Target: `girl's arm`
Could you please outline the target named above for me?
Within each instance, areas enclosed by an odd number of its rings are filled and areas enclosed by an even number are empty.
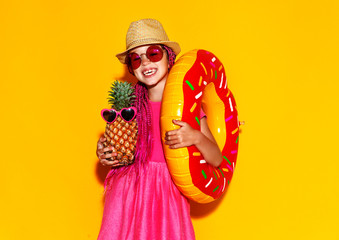
[[[173,120],[173,123],[181,127],[178,129],[166,132],[165,140],[165,144],[169,145],[169,147],[173,149],[195,145],[204,157],[205,161],[215,167],[217,167],[221,164],[222,160],[222,155],[220,150],[213,136],[208,127],[206,118],[204,117],[200,120],[201,126],[201,131],[193,129],[188,123],[181,121],[177,120]]]

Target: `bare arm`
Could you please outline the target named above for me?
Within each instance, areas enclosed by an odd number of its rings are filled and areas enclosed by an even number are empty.
[[[165,144],[170,145],[169,147],[173,149],[195,145],[204,157],[205,161],[215,167],[217,167],[221,164],[222,160],[222,155],[220,150],[213,136],[208,127],[206,118],[205,117],[200,120],[201,126],[201,131],[193,129],[188,123],[181,121],[177,120],[173,120],[174,124],[181,126],[181,128],[167,132],[165,138]]]

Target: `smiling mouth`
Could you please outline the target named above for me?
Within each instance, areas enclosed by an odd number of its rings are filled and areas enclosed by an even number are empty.
[[[147,70],[142,73],[146,76],[154,75],[153,74],[158,70],[155,69],[149,69],[151,70]]]

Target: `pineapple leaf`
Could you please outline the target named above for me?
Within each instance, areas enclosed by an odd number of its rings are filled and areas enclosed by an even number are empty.
[[[109,91],[108,103],[112,105],[110,106],[118,111],[119,111],[124,108],[127,108],[132,106],[134,102],[136,97],[135,95],[134,88],[130,83],[126,82],[121,82],[117,80],[116,80],[112,83],[111,87],[111,91]]]

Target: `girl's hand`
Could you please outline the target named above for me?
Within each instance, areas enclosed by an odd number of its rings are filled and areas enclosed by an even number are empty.
[[[191,146],[197,143],[199,135],[197,134],[201,134],[201,132],[192,128],[187,122],[185,122],[177,120],[172,120],[172,122],[176,125],[180,126],[180,128],[178,129],[166,132],[165,137],[165,144],[169,145],[169,148],[173,149]]]
[[[97,145],[97,149],[96,153],[99,159],[100,163],[104,166],[108,166],[115,167],[122,166],[122,164],[120,164],[118,160],[106,160],[116,156],[117,156],[117,153],[116,153],[114,148],[110,146],[105,148],[104,147],[103,143],[107,140],[106,139],[103,135],[98,141]]]
[[[201,124],[201,131],[193,129],[188,123],[181,121],[177,120],[173,120],[174,124],[181,126],[181,128],[174,130],[166,132],[165,137],[165,144],[169,145],[169,148],[173,149],[177,148],[186,147],[193,145],[195,145],[204,157],[205,161],[215,167],[219,166],[223,160],[221,152],[208,126],[207,121],[205,117],[203,117],[200,122]]]

